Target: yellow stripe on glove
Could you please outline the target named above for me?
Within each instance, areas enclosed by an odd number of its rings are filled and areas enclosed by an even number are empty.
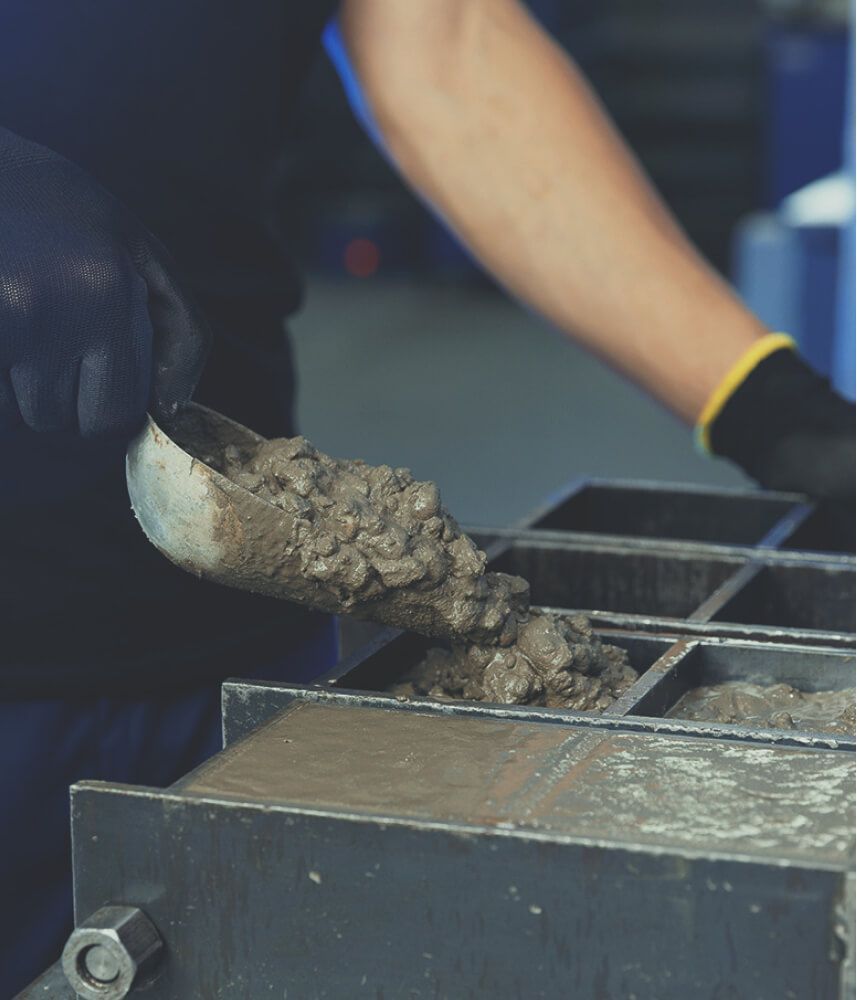
[[[699,416],[695,429],[695,435],[697,446],[706,453],[711,453],[710,438],[710,428],[734,393],[760,363],[774,352],[783,349],[796,350],[795,340],[785,333],[769,333],[754,343],[735,363],[709,397]]]

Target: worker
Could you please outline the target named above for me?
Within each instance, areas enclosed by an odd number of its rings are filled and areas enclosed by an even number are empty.
[[[767,330],[695,252],[648,183],[574,65],[515,0],[352,0],[304,3],[293,0],[155,0],[93,4],[91,0],[5,0],[0,8],[0,571],[2,575],[2,647],[0,651],[0,996],[10,996],[58,956],[71,925],[67,790],[72,781],[90,777],[164,786],[219,747],[219,683],[230,674],[307,680],[334,662],[335,643],[329,619],[198,581],[163,560],[135,525],[124,486],[123,450],[149,408],[164,422],[191,396],[268,436],[292,434],[292,367],[282,320],[299,304],[300,284],[293,265],[266,226],[267,203],[284,123],[330,16],[337,14],[344,44],[388,154],[411,186],[439,212],[507,290],[653,395],[696,432],[703,447],[736,463],[764,487],[800,491],[850,510],[854,486],[853,409],[808,368],[785,335]]]

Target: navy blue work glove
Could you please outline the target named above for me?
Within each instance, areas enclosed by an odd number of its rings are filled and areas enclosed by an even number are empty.
[[[121,204],[78,167],[53,152],[0,128],[0,433],[24,426],[39,432],[72,431],[86,437],[133,433],[148,409],[164,423],[192,393],[204,361],[209,336],[203,318],[177,286],[165,251]]]

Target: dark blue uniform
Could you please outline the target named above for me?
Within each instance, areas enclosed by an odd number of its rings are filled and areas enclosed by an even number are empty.
[[[0,996],[10,996],[57,957],[71,924],[66,788],[76,778],[99,778],[158,785],[168,784],[219,747],[219,681],[230,675],[308,679],[332,663],[336,646],[330,621],[284,604],[203,583],[173,567],[148,544],[133,519],[124,484],[123,448],[64,434],[40,434],[24,429],[0,435]],[[170,251],[184,284],[200,303],[214,333],[213,348],[195,398],[269,436],[292,433],[292,369],[282,318],[298,305],[300,289],[294,267],[271,231],[269,207],[288,114],[333,6],[331,2],[200,0],[5,0],[0,7],[0,125],[71,159],[120,200]]]

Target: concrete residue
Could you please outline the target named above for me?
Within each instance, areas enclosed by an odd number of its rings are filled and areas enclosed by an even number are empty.
[[[434,651],[409,683],[414,692],[506,703],[520,703],[597,710],[607,707],[637,676],[622,650],[600,643],[584,618],[529,614],[529,586],[522,578],[485,571],[487,559],[444,508],[436,484],[416,481],[408,470],[330,458],[304,438],[262,440],[215,422],[203,412],[189,412],[172,433],[181,447],[225,477],[284,514],[271,528],[255,528],[263,533],[247,556],[260,576],[277,581],[277,593],[310,607],[351,615],[451,640],[454,652]]]
[[[851,735],[855,733],[855,706],[853,690],[805,692],[784,683],[763,686],[747,682],[736,681],[697,687],[686,692],[667,714],[671,718],[731,723],[768,728]]]
[[[432,649],[402,682],[393,686],[390,691],[401,696],[427,696],[440,699],[463,699],[505,704],[526,704],[586,711],[603,711],[638,678],[637,672],[628,664],[626,651],[601,642],[593,633],[584,616],[563,616],[532,612],[527,621],[520,625],[516,642],[508,648],[475,645],[453,646],[451,650]]]

